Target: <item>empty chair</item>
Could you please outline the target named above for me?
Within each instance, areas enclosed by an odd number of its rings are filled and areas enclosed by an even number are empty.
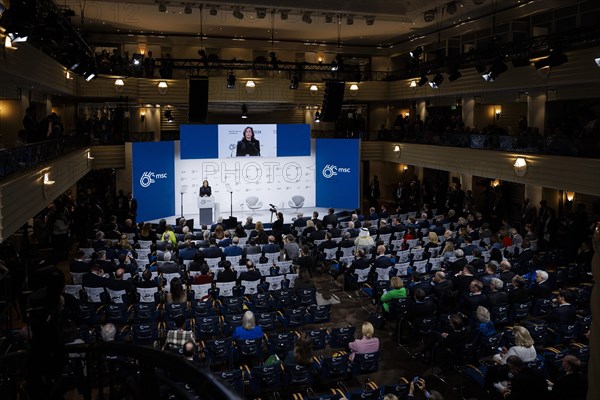
[[[258,197],[254,196],[249,196],[246,200],[246,204],[248,208],[252,210],[252,213],[254,213],[254,210],[260,209],[263,205],[262,201],[260,201]]]
[[[252,367],[250,377],[250,387],[249,389],[251,394],[268,393],[270,394],[279,390],[282,386],[282,372],[280,362],[269,366],[256,366]]]
[[[348,348],[349,343],[355,340],[355,336],[354,338],[356,328],[352,326],[347,326],[349,327],[333,328],[330,334],[330,344],[329,342],[331,348]]]
[[[233,340],[230,338],[223,338],[225,339],[208,340],[203,343],[203,349],[205,356],[205,361],[208,366],[225,363],[229,368],[232,364],[233,346]]]
[[[288,206],[292,208],[297,210],[303,207],[305,199],[303,196],[299,195],[294,195],[296,196],[292,196],[292,199],[288,201]]]
[[[323,328],[321,329],[312,330],[308,331],[303,331],[307,334],[311,341],[313,350],[323,350],[327,345],[328,332]]]
[[[275,312],[260,312],[255,314],[256,322],[257,326],[261,327],[263,331],[269,331],[275,329],[275,321],[276,317]]]
[[[332,356],[319,358],[317,364],[317,370],[321,379],[325,381],[330,381],[342,379],[348,376],[349,357],[349,353],[343,352],[337,352]]]
[[[378,371],[379,352],[375,352],[373,353],[355,354],[352,363],[352,367],[351,371],[353,376],[374,373]]]
[[[298,336],[295,332],[282,332],[268,335],[268,345],[270,354],[277,354],[280,358],[284,358],[289,351],[293,350],[296,340]]]
[[[310,323],[324,323],[330,321],[331,313],[331,304],[322,305],[318,305],[314,304],[307,308],[308,313],[309,315]]]
[[[149,346],[153,345],[158,338],[158,332],[157,325],[154,321],[150,323],[134,323],[132,326],[132,342],[138,345]]]
[[[206,317],[196,318],[195,321],[195,333],[196,337],[200,339],[207,338],[212,338],[216,337],[221,336],[219,321],[219,316],[204,316]]]

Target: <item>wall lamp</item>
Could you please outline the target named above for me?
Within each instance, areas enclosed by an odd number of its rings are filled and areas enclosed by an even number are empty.
[[[309,88],[310,93],[312,96],[316,96],[319,90],[316,84],[312,84]]]
[[[395,145],[393,149],[394,154],[396,158],[400,158],[401,153],[401,149],[399,145]]]
[[[49,175],[49,173],[44,173],[43,182],[44,185],[51,185],[55,184],[55,182],[54,180],[50,180]]]
[[[91,151],[88,151],[86,155],[86,159],[89,160],[94,160],[94,158],[91,154]]]
[[[245,85],[246,91],[248,94],[252,94],[254,92],[256,85],[254,81],[252,80],[248,80]]]
[[[495,106],[497,107],[494,107],[495,116],[496,120],[499,120],[502,112],[502,108],[499,106]]]
[[[163,81],[162,81],[158,83],[158,90],[159,94],[166,94],[168,90],[168,86],[167,82]]]
[[[567,191],[566,194],[567,201],[571,202],[573,201],[575,196],[575,192],[571,191]]]
[[[516,176],[521,177],[525,176],[527,172],[527,163],[525,159],[521,157],[518,157],[515,161],[513,165]]]

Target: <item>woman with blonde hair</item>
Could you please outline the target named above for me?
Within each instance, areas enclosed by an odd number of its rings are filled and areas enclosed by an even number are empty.
[[[362,338],[349,343],[349,347],[351,351],[350,360],[353,360],[355,354],[364,354],[377,352],[379,349],[379,339],[374,337],[374,329],[373,325],[369,322],[364,322],[362,325]]]
[[[534,341],[526,328],[521,326],[514,326],[513,329],[515,345],[509,348],[508,350],[504,349],[501,354],[497,354],[492,358],[499,364],[505,365],[507,360],[512,355],[518,356],[522,361],[526,363],[534,361],[536,359],[537,355],[534,345]]]
[[[389,313],[390,303],[395,299],[402,299],[407,297],[407,292],[403,282],[401,278],[397,276],[393,276],[390,280],[390,284],[391,290],[385,290],[380,299],[385,314]]]
[[[437,248],[441,245],[440,244],[438,236],[435,232],[431,231],[428,234],[428,242],[425,246],[425,251],[429,253],[431,248]]]
[[[448,260],[449,258],[454,256],[454,244],[450,241],[446,241],[443,250],[442,250],[440,255],[444,257],[445,260]]]

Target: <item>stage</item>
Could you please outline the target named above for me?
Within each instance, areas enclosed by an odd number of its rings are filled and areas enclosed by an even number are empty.
[[[271,213],[268,208],[263,210],[254,210],[254,213],[250,210],[242,212],[240,211],[234,211],[233,216],[237,218],[238,222],[242,222],[243,225],[247,217],[252,215],[253,222],[260,221],[267,225],[276,219],[275,213],[271,222]],[[327,208],[317,207],[308,207],[299,209],[300,212],[302,212],[304,217],[312,217],[312,213],[316,210],[319,214],[319,219],[322,219],[328,213]],[[297,210],[292,208],[287,208],[283,209],[278,209],[278,212],[282,212],[284,216],[284,223],[291,223],[297,216]],[[198,213],[197,209],[195,213],[184,213],[184,217],[187,219],[194,219],[194,229],[199,229],[198,220]],[[174,226],[180,215],[174,215],[176,216],[165,217],[168,224]],[[216,223],[219,216],[226,220],[230,215],[229,211],[223,212],[221,211],[216,217],[214,223]],[[353,212],[354,210],[335,209],[337,215],[346,211],[349,213]],[[146,221],[144,222],[158,223],[159,219]]]

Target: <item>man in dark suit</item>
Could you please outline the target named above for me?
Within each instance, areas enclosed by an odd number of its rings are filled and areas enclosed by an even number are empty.
[[[316,227],[322,224],[322,221],[317,217],[319,217],[319,213],[316,211],[313,212],[312,221],[313,223],[315,227]]]
[[[110,274],[112,277],[116,269],[116,266],[112,260],[108,260],[107,257],[107,253],[105,250],[101,250],[96,252],[96,259],[93,261],[98,265],[99,265],[104,272]]]
[[[426,300],[426,293],[421,289],[416,289],[414,296],[415,297],[414,302],[409,303],[407,307],[405,317],[407,321],[412,322],[419,320],[419,319],[431,316],[435,313],[435,307],[434,303],[430,300]]]
[[[116,270],[114,278],[109,279],[106,285],[107,289],[114,291],[125,291],[127,296],[128,301],[134,299],[135,288],[134,287],[130,280],[123,279],[125,271],[122,267]]]
[[[469,286],[469,293],[464,293],[461,300],[461,309],[465,315],[475,317],[475,312],[479,306],[489,308],[490,304],[489,300],[486,295],[482,294],[483,286],[481,281],[477,280],[473,280]]]
[[[576,312],[576,308],[571,304],[572,296],[570,292],[566,290],[561,290],[558,295],[557,298],[558,305],[554,308],[546,318],[547,322],[556,326],[566,325],[570,325],[574,324],[577,317]]]
[[[197,253],[197,249],[195,248],[195,244],[189,239],[187,239],[184,243],[184,247],[179,250],[179,258],[182,260],[193,260],[195,256]]]
[[[497,278],[492,278],[489,284],[489,289],[488,298],[491,306],[502,306],[508,304],[508,293],[502,290],[504,286],[504,282]]]
[[[531,292],[531,296],[534,298],[547,299],[552,296],[552,288],[548,280],[548,272],[541,270],[536,270],[535,281],[530,288]]]
[[[359,236],[360,230],[361,229],[356,227],[354,222],[350,221],[348,224],[348,228],[347,233],[349,233],[351,238],[355,238]]]
[[[344,233],[343,237],[339,244],[339,247],[342,248],[351,248],[355,246],[354,241],[350,239],[352,237],[349,231],[345,233]]]
[[[252,216],[248,216],[246,219],[246,224],[244,224],[243,228],[246,230],[251,230],[255,229],[255,223],[254,225]]]
[[[334,214],[335,210],[333,208],[329,208],[328,211],[328,215],[324,216],[322,221],[324,229],[328,229],[329,225],[334,226],[338,225],[338,219],[336,215]]]
[[[223,254],[223,253],[222,249],[217,246],[216,243],[216,239],[214,238],[210,238],[209,241],[209,247],[205,249],[202,250],[203,253],[205,258],[222,258]]]
[[[337,238],[342,236],[342,232],[340,228],[339,230],[339,226],[337,223],[333,225],[332,226],[328,231],[330,234],[331,232],[332,237]]]
[[[173,273],[181,273],[180,269],[178,264],[172,261],[171,260],[172,256],[171,252],[168,251],[163,253],[163,263],[159,264],[158,266],[158,270],[159,272],[168,274]]]
[[[442,271],[437,271],[432,279],[433,284],[433,293],[436,297],[438,301],[442,301],[444,294],[448,291],[453,291],[453,284],[451,280],[446,279],[446,274]]]
[[[467,259],[465,258],[464,253],[461,249],[457,249],[454,253],[456,258],[456,261],[455,261],[449,265],[448,270],[453,273],[456,273],[462,270],[468,263]]]
[[[217,274],[217,282],[232,282],[236,281],[237,276],[237,272],[236,271],[232,269],[231,263],[228,261],[224,261],[220,263],[223,267],[223,270]]]
[[[232,240],[232,245],[228,246],[223,249],[224,254],[226,257],[231,256],[240,256],[243,254],[243,250],[239,245],[239,239],[236,235]]]
[[[238,284],[242,281],[256,281],[261,279],[261,275],[260,271],[256,270],[254,263],[249,260],[246,262],[246,266],[247,270],[240,273],[238,279]]]
[[[527,287],[526,281],[520,275],[515,275],[512,280],[512,284],[513,288],[508,294],[508,300],[510,304],[519,304],[527,302],[531,299],[530,291]]]
[[[306,220],[303,216],[303,214],[302,212],[298,212],[294,221],[293,222],[293,226],[297,228],[306,227]]]
[[[90,272],[86,273],[82,276],[82,287],[88,287],[93,288],[106,287],[107,283],[108,283],[108,279],[104,277],[104,272],[99,264],[93,261]]]
[[[137,199],[133,198],[132,194],[130,191],[127,195],[127,199],[128,199],[127,203],[128,211],[129,218],[132,219],[132,220],[135,225],[136,221],[138,205]]]
[[[263,246],[263,255],[268,254],[276,253],[280,253],[280,248],[279,244],[276,243],[276,239],[275,236],[271,235],[268,238],[268,242],[267,244]]]
[[[85,253],[81,251],[79,251],[77,256],[70,265],[70,272],[77,273],[81,273],[90,272],[90,265],[89,260],[84,260]]]
[[[325,240],[327,232],[323,229],[322,228],[321,224],[318,224],[316,230],[311,233],[310,232],[309,238],[308,236],[309,241],[313,242],[316,240]]]

